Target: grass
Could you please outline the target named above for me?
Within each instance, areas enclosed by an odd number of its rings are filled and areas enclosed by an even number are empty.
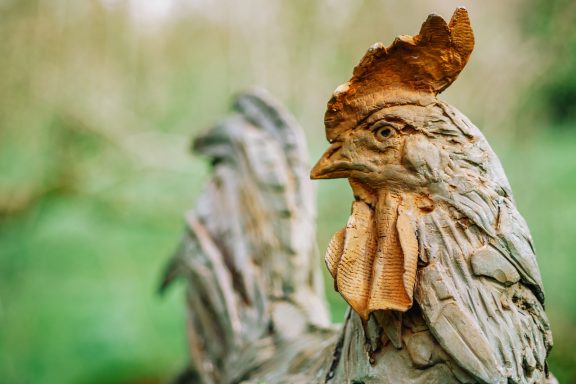
[[[24,217],[4,226],[0,240],[3,245],[0,259],[2,303],[1,362],[4,381],[12,383],[66,383],[127,382],[133,379],[161,378],[178,369],[185,359],[183,312],[182,298],[175,293],[162,300],[153,292],[164,260],[160,255],[168,255],[178,238],[180,226],[177,220],[171,225],[120,213],[104,205],[80,198],[53,197],[43,202]]]

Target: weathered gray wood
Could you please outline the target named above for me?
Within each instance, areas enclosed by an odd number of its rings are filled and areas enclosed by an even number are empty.
[[[194,151],[206,157],[212,164],[212,177],[197,203],[196,209],[186,215],[186,232],[181,244],[166,273],[165,286],[176,277],[184,277],[186,281],[190,367],[182,381],[197,383],[224,383],[253,382],[287,383],[320,381],[323,366],[327,365],[337,336],[336,330],[330,327],[315,239],[315,211],[303,134],[294,119],[264,92],[255,90],[238,96],[232,114],[194,142]]]
[[[165,285],[178,275],[186,278],[191,366],[180,382],[205,383],[555,383],[545,363],[553,343],[544,308],[543,288],[529,230],[514,204],[511,190],[500,163],[481,133],[461,112],[437,99],[437,94],[449,86],[464,67],[475,44],[467,12],[459,7],[448,24],[440,16],[430,15],[417,36],[400,36],[389,48],[375,44],[355,69],[351,80],[336,90],[326,113],[326,133],[331,146],[312,170],[312,179],[348,177],[355,197],[349,222],[331,239],[325,259],[337,289],[350,306],[342,327],[330,327],[314,247],[314,209],[308,180],[303,139],[297,124],[280,106],[260,91],[240,95],[232,115],[195,141],[194,150],[207,157],[213,165],[212,177],[195,210],[187,215],[187,232],[168,270]]]

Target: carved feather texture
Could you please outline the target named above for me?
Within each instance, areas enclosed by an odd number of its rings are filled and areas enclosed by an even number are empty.
[[[464,129],[475,137],[474,146],[485,154],[483,161],[475,165],[463,156],[452,156],[449,165],[453,177],[462,174],[474,175],[474,179],[486,178],[484,183],[473,183],[473,177],[450,181],[457,188],[431,213],[420,218],[429,247],[422,250],[430,264],[421,269],[418,275],[416,298],[431,329],[441,344],[461,365],[483,382],[541,383],[546,381],[545,361],[552,344],[550,329],[541,301],[543,300],[541,281],[527,226],[514,206],[507,180],[501,171],[501,165],[478,129],[452,107],[443,105],[443,109],[449,111],[455,128]],[[448,305],[458,309],[456,313],[444,312]],[[460,225],[464,217],[473,225]]]
[[[177,275],[187,280],[186,293],[191,382],[200,384],[238,383],[252,377],[258,382],[290,383],[315,381],[335,341],[335,331],[323,328],[329,323],[320,272],[316,263],[313,195],[308,181],[304,139],[302,132],[291,116],[268,95],[260,90],[241,94],[236,101],[235,111],[220,123],[195,140],[194,151],[207,157],[213,165],[211,178],[198,200],[196,208],[187,217],[187,230],[168,272],[168,280]]]
[[[483,247],[485,235],[478,229],[470,228],[465,232],[453,225],[454,217],[445,211],[438,210],[428,219],[425,225],[429,230],[429,238],[438,237],[443,247],[431,247],[428,256],[431,260],[430,265],[421,269],[416,296],[431,330],[446,349],[460,364],[484,382],[490,383],[494,382],[535,383],[541,383],[545,377],[544,369],[546,357],[551,345],[549,326],[542,306],[531,291],[524,286],[516,284],[507,288],[506,284],[498,282],[500,275],[496,274],[487,278],[474,273],[470,259],[477,249]],[[447,308],[454,308],[450,313]]]

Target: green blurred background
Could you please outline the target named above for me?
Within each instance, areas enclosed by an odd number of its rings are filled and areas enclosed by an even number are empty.
[[[183,211],[191,207],[209,171],[203,161],[188,154],[191,137],[223,117],[235,92],[252,85],[265,86],[292,110],[305,129],[313,162],[326,146],[322,122],[325,104],[334,88],[349,78],[353,67],[370,45],[379,40],[389,45],[397,34],[414,34],[431,11],[449,17],[457,4],[468,6],[478,40],[467,68],[442,98],[460,109],[483,130],[505,164],[518,204],[532,231],[547,293],[547,310],[552,321],[555,343],[549,365],[562,383],[576,383],[576,298],[575,260],[571,257],[576,249],[576,4],[571,0],[454,1],[248,0],[91,0],[1,0],[0,5],[0,383],[162,383],[186,363],[183,287],[175,287],[164,298],[154,294],[163,266],[181,236]],[[352,198],[345,181],[317,182],[319,199],[319,249],[324,249],[330,235],[345,223]],[[329,289],[335,322],[342,317],[343,301]]]

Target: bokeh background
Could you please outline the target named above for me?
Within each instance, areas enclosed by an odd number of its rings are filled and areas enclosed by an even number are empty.
[[[166,380],[186,363],[182,287],[176,287],[161,298],[155,293],[164,264],[176,246],[183,228],[183,212],[193,205],[209,170],[203,160],[189,155],[190,138],[224,116],[235,93],[254,84],[266,87],[293,112],[306,130],[312,163],[326,147],[322,122],[325,104],[334,88],[349,78],[353,67],[371,44],[379,40],[389,45],[397,34],[415,34],[428,14],[434,12],[448,18],[457,4],[468,6],[478,42],[467,68],[442,98],[462,110],[483,130],[501,158],[515,192],[516,200],[532,231],[547,293],[547,310],[551,319],[556,343],[550,358],[551,369],[563,383],[576,383],[576,259],[576,3],[572,0],[449,1],[337,0],[131,0],[1,0],[0,5],[0,383],[156,383]],[[324,249],[330,235],[345,223],[352,198],[345,181],[319,182],[318,247]],[[335,322],[343,316],[343,301],[328,288]]]

